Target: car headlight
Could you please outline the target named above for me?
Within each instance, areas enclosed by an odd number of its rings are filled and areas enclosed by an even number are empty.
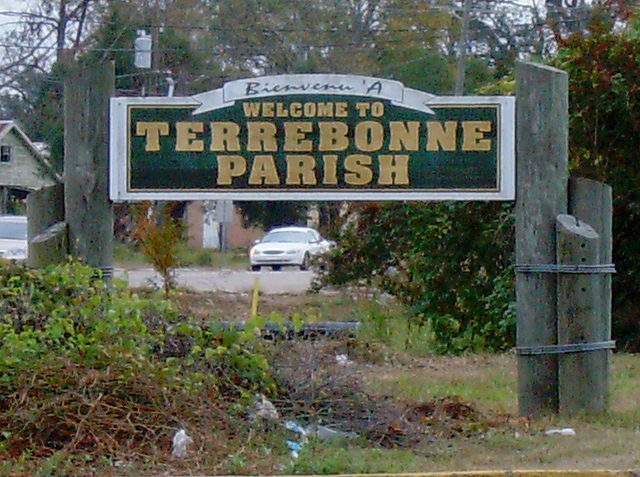
[[[4,255],[6,258],[27,256],[26,255],[26,249],[22,248],[14,248],[16,249],[7,250]]]
[[[254,248],[253,247],[250,251],[250,255],[252,256],[255,255],[259,255],[260,253],[260,251]]]

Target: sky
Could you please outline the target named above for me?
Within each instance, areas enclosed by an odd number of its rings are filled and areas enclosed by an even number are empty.
[[[0,12],[7,11],[20,11],[24,9],[28,2],[25,0],[0,0]],[[0,15],[0,31],[3,31],[10,26],[6,23],[12,22],[12,19],[3,15]]]

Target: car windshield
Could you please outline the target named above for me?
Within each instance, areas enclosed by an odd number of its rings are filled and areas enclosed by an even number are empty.
[[[2,221],[0,224],[0,238],[4,239],[27,240],[27,224],[18,222],[6,222]]]
[[[262,243],[306,243],[306,233],[297,231],[276,231],[269,233],[263,238]]]

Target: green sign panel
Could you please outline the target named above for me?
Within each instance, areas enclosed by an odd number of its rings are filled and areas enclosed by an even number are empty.
[[[249,200],[512,200],[514,195],[514,105],[512,97],[439,97],[407,88],[398,82],[366,77],[334,75],[291,75],[248,79],[229,83],[219,90],[183,98],[112,98],[111,151],[111,199],[116,200],[156,199],[165,200],[220,199]]]

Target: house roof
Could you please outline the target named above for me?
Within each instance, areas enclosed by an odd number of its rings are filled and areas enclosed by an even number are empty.
[[[32,151],[33,155],[40,164],[45,167],[45,168],[53,178],[59,182],[63,181],[61,177],[55,170],[49,161],[42,153],[42,148],[37,146],[29,138],[22,130],[14,120],[0,120],[0,140],[12,131],[16,133]]]
[[[12,123],[11,121],[1,120],[0,121],[0,135],[3,135],[3,133]]]

